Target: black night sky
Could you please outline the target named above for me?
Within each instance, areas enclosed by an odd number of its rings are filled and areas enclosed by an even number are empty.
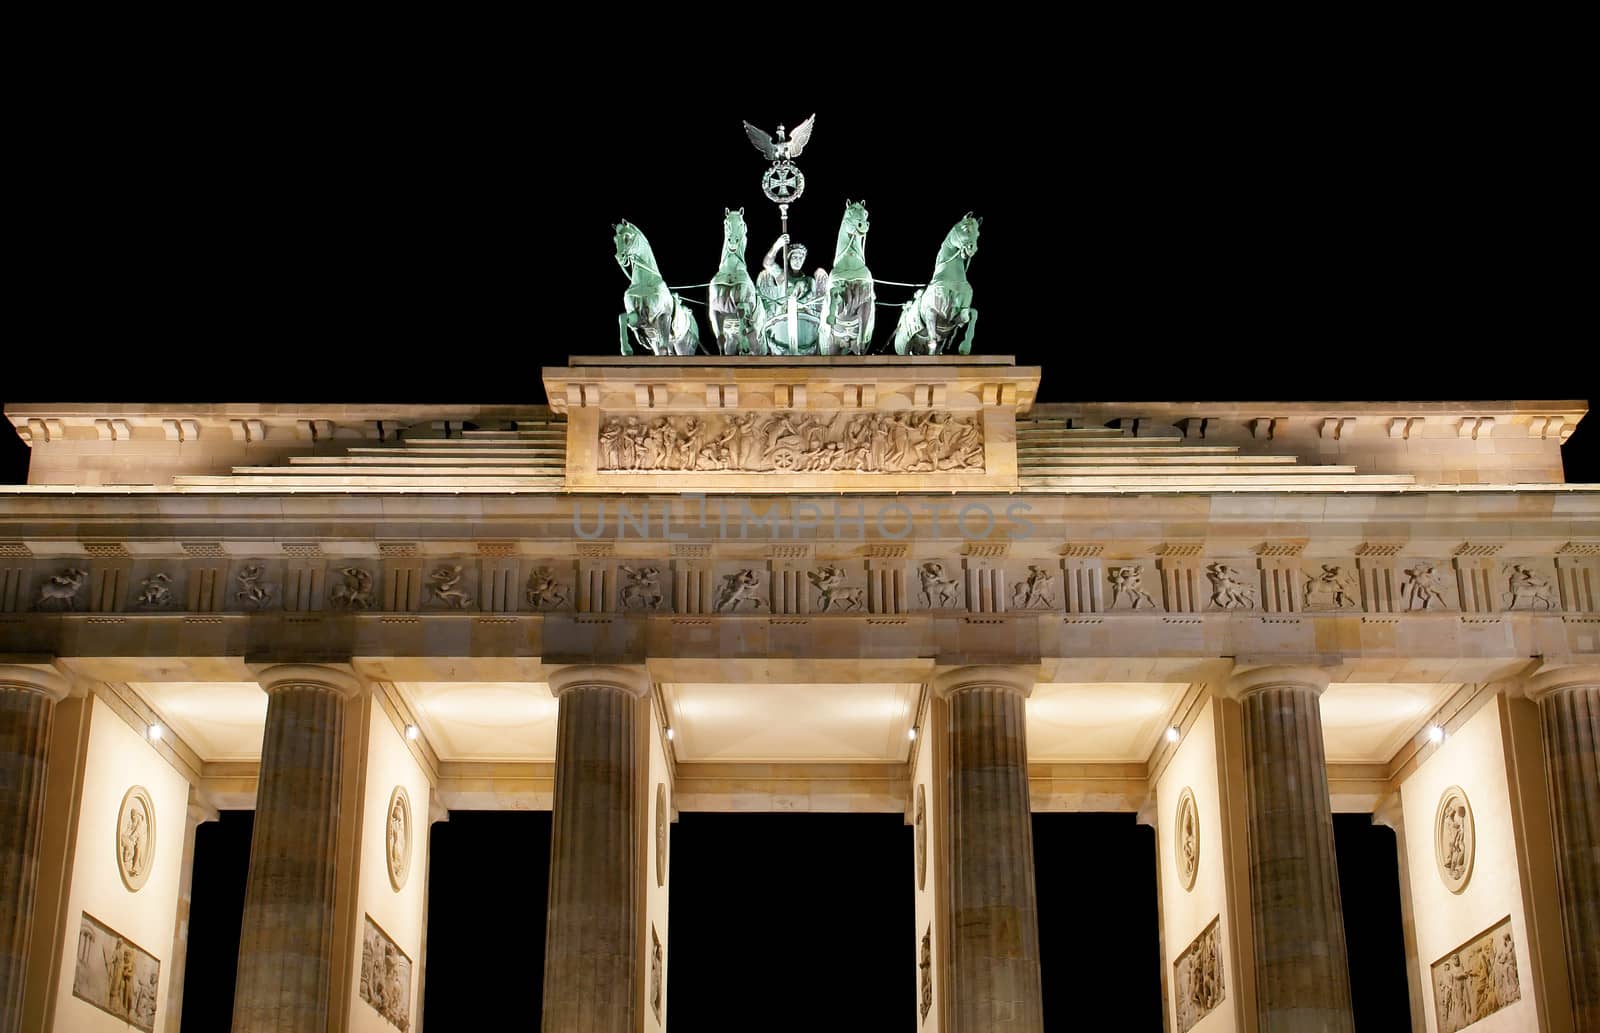
[[[32,208],[53,226],[11,288],[33,317],[12,325],[0,364],[0,401],[543,402],[538,369],[573,354],[614,354],[624,278],[613,260],[611,224],[625,217],[648,235],[669,283],[705,283],[717,264],[723,207],[746,207],[753,265],[777,231],[777,216],[757,187],[765,164],[744,139],[741,118],[770,128],[819,114],[791,232],[826,263],[846,198],[866,200],[872,216],[866,259],[881,279],[923,281],[948,227],[969,210],[983,217],[981,247],[969,270],[982,316],[975,349],[1044,367],[1041,400],[1586,398],[1594,389],[1592,284],[1571,243],[1589,192],[1563,112],[1500,89],[1342,78],[1317,87],[1203,81],[1158,89],[997,79],[936,96],[920,85],[874,88],[869,103],[822,93],[783,103],[748,88],[716,93],[662,90],[624,105],[607,100],[611,86],[545,74],[506,84],[490,69],[449,86],[231,80],[208,89],[163,71],[78,104],[60,146],[32,156],[41,186]],[[673,829],[671,1032],[834,1030],[915,1031],[910,829],[899,815],[688,815]],[[466,814],[434,827],[426,1030],[532,1028],[541,984],[548,814]],[[1160,1029],[1153,833],[1126,815],[1037,815],[1035,833],[1048,1025],[1064,1031],[1075,986],[1119,1009],[1097,1029]],[[1339,817],[1337,830],[1360,1031],[1394,1029],[1406,1005],[1393,836],[1360,816]],[[225,1030],[251,817],[235,813],[199,831],[185,1030]],[[1600,482],[1600,432],[1590,420],[1566,445],[1569,480]],[[0,482],[26,479],[26,448],[0,424]],[[485,986],[498,1010],[517,1025],[486,1024]],[[771,898],[780,872],[788,901]]]

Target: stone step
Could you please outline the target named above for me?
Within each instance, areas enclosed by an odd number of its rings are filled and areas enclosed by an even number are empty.
[[[1124,435],[1119,432],[1105,435],[1086,435],[1074,430],[1052,431],[1027,430],[1018,427],[1018,443],[1036,444],[1050,442],[1065,444],[1088,443],[1115,447],[1119,442],[1131,447],[1162,443],[1183,444],[1187,439],[1180,434],[1142,434],[1138,436]]]
[[[1107,441],[1017,441],[1015,450],[1019,453],[1071,453],[1089,456],[1124,456],[1129,453],[1146,453],[1163,456],[1173,453],[1183,454],[1187,456],[1233,456],[1238,453],[1238,445],[1152,445],[1141,438],[1131,438],[1126,445],[1114,445]]]
[[[299,464],[288,467],[233,467],[235,476],[265,476],[276,475],[299,476],[359,476],[378,475],[424,477],[468,477],[521,476],[551,471],[564,474],[562,464],[535,464],[483,466],[422,466],[405,464],[365,465],[324,463],[320,464]]]
[[[1142,465],[1184,465],[1189,464],[1233,466],[1238,467],[1293,466],[1297,463],[1296,456],[1267,456],[1164,454],[1109,455],[1104,453],[1088,455],[1065,453],[1019,453],[1018,465],[1037,466],[1065,465],[1070,466],[1089,466],[1103,464]]]
[[[1260,473],[1252,473],[1246,468],[1235,466],[1191,464],[1162,467],[1110,464],[1077,468],[1070,466],[1050,466],[1042,465],[1019,466],[1019,474],[1025,476],[1054,475],[1058,470],[1064,476],[1096,475],[1135,477],[1214,476],[1265,478],[1280,478],[1298,481],[1313,477],[1335,475],[1340,477],[1358,473],[1356,466],[1275,466],[1263,468]]]
[[[230,476],[202,475],[181,475],[174,480],[174,485],[181,487],[242,487],[330,489],[345,487],[412,488],[434,491],[470,491],[521,488],[537,488],[543,490],[561,490],[566,482],[563,475],[542,476],[529,474],[518,476],[457,478],[409,475],[378,475],[364,472],[358,475],[336,476],[302,476],[297,474],[250,474]]]
[[[563,465],[566,454],[561,451],[546,453],[475,453],[468,456],[424,456],[412,453],[378,453],[375,448],[373,453],[360,456],[290,456],[290,465],[353,465],[418,465],[423,468],[438,465],[461,465],[468,468],[477,465]]]
[[[1205,475],[1158,473],[1143,470],[1132,476],[1103,474],[1044,475],[1023,473],[1018,477],[1022,490],[1068,491],[1078,489],[1106,488],[1125,491],[1182,489],[1195,491],[1292,489],[1298,491],[1336,490],[1341,491],[1377,489],[1415,485],[1415,478],[1408,474],[1394,475],[1321,474],[1313,477],[1287,477],[1276,474],[1247,475],[1243,474]]]

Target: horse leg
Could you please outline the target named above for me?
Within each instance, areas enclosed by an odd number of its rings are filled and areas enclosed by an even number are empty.
[[[977,309],[969,308],[963,312],[966,324],[966,329],[959,347],[959,353],[964,356],[970,353],[978,314]]]
[[[861,319],[860,329],[856,344],[855,354],[864,355],[869,351],[870,345],[875,329],[876,310],[875,291],[870,280],[865,283],[864,296],[861,303],[864,309],[864,313]]]
[[[631,356],[633,352],[630,336],[630,313],[625,312],[618,316],[621,355]]]
[[[917,334],[917,323],[918,319],[917,306],[918,296],[911,301],[902,304],[902,310],[894,331],[893,348],[896,354],[907,355]]]

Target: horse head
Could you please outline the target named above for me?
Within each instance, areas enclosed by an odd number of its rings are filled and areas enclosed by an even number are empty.
[[[613,226],[617,261],[625,270],[642,255],[648,253],[648,245],[643,235],[638,228],[624,220]]]
[[[846,229],[853,235],[859,237],[865,237],[869,229],[868,212],[864,201],[852,202],[847,199],[845,212],[842,227]]]
[[[945,240],[945,246],[956,252],[965,260],[971,260],[977,249],[979,232],[981,225],[981,218],[976,218],[969,212],[952,228]]]
[[[744,207],[737,210],[725,209],[724,218],[723,252],[734,252],[743,257],[747,246],[748,228],[744,218]]]

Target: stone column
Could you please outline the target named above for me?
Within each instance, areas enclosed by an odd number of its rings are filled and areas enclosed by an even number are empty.
[[[1250,892],[1256,981],[1256,1012],[1260,1033],[1352,1033],[1353,1018],[1319,698],[1329,681],[1327,674],[1314,668],[1266,667],[1235,673],[1225,693],[1239,701],[1243,736]]]
[[[55,703],[66,697],[68,686],[64,678],[45,668],[0,665],[0,1033],[18,1033],[21,1025],[42,832],[48,756]]]
[[[641,837],[646,813],[642,786],[648,771],[643,700],[650,690],[650,678],[641,668],[577,666],[558,669],[549,684],[559,704],[542,1028],[547,1033],[635,1033],[640,1020],[644,975],[640,970]]]
[[[1041,978],[1025,730],[1025,702],[1035,684],[1035,671],[1012,667],[965,667],[937,675],[932,686],[947,708],[945,752],[949,935],[946,987],[950,1033],[1043,1033]]]
[[[195,790],[191,787],[184,834],[182,861],[173,947],[167,969],[165,993],[167,1000],[165,1013],[167,1033],[181,1033],[182,1010],[188,948],[196,835],[199,824],[219,820],[218,812],[200,800]]]
[[[267,668],[258,678],[269,696],[242,928],[233,1022],[234,1033],[325,1033],[331,1013],[332,947],[335,934],[335,889],[342,786],[345,706],[361,687],[352,674],[334,667],[289,664]]]
[[[1600,1029],[1600,666],[1556,668],[1535,676],[1526,687],[1526,695],[1538,703],[1541,715],[1564,940],[1576,1029]]]

